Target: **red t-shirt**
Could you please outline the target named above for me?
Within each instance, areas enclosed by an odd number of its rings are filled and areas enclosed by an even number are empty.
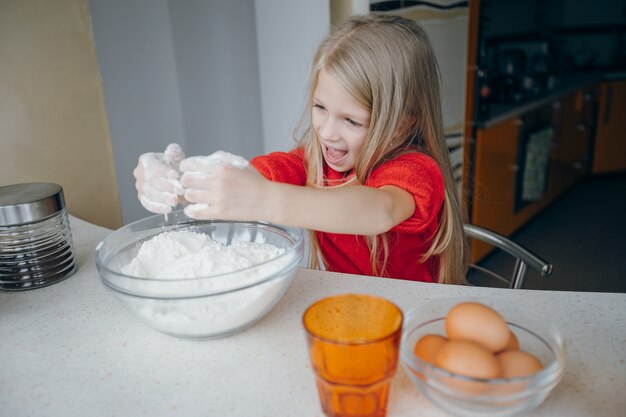
[[[419,152],[414,152],[402,155],[377,167],[366,180],[364,185],[377,188],[387,185],[396,186],[412,194],[416,205],[415,211],[411,217],[391,229],[387,234],[389,245],[389,254],[386,266],[385,276],[416,281],[436,282],[437,258],[430,258],[424,263],[420,263],[421,257],[430,247],[440,219],[444,198],[444,182],[442,174],[437,164],[431,157]],[[373,275],[368,246],[364,236],[316,232],[322,253],[329,271],[366,275]],[[306,185],[306,175],[302,149],[296,149],[287,153],[277,152],[251,159],[251,164],[269,180],[297,185]],[[344,175],[325,166],[327,180],[342,179]]]

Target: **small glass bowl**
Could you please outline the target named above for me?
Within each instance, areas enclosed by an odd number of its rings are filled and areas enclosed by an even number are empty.
[[[105,238],[96,248],[96,262],[102,282],[121,302],[132,313],[148,326],[169,335],[186,338],[215,338],[225,336],[247,328],[267,314],[282,297],[290,285],[304,252],[304,236],[302,230],[278,226],[260,222],[199,221],[188,219],[181,210],[167,216],[157,215],[143,219],[118,229]],[[225,245],[240,241],[272,244],[285,250],[282,254],[263,263],[233,272],[196,278],[179,278],[171,279],[135,277],[123,274],[120,269],[129,263],[136,255],[142,243],[163,232],[183,230],[203,233]]]
[[[421,304],[406,313],[401,344],[401,360],[403,367],[419,391],[438,407],[455,416],[513,416],[527,413],[542,403],[552,390],[561,380],[565,365],[565,343],[559,330],[548,323],[547,319],[542,320],[533,316],[521,306],[517,308],[511,300],[471,299],[448,298]],[[453,306],[466,301],[480,302],[494,309],[502,315],[518,338],[521,350],[535,355],[544,365],[544,369],[533,375],[515,378],[483,379],[468,377],[446,371],[422,360],[413,354],[413,350],[416,343],[423,335],[430,334],[446,335],[444,326],[446,314]]]

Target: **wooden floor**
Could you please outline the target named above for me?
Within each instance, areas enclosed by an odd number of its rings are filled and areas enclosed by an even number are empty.
[[[537,289],[575,291],[626,292],[626,174],[588,177],[570,189],[543,212],[513,235],[513,239],[542,257],[554,265],[554,273],[546,279],[533,271],[529,272],[524,289]],[[512,263],[506,254],[494,252],[479,264],[509,277],[512,270]],[[488,286],[505,286],[498,281],[480,276],[470,276],[470,282],[475,285]]]

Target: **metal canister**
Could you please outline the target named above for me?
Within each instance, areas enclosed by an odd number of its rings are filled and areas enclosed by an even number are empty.
[[[28,290],[50,285],[68,277],[76,270],[70,226],[65,206],[63,190],[60,185],[49,183],[24,183],[0,187],[0,290]]]

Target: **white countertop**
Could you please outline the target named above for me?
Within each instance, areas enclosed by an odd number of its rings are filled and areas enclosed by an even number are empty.
[[[536,314],[543,315],[561,329],[567,342],[567,363],[563,379],[543,404],[533,412],[532,416],[619,416],[626,410],[626,294],[541,291],[482,288],[417,283],[299,269],[286,295],[268,315],[247,330],[222,339],[196,341],[173,338],[150,329],[131,316],[100,282],[94,259],[95,247],[110,231],[71,217],[78,270],[72,277],[51,286],[26,292],[0,292],[0,416],[94,416],[246,416],[322,416],[300,317],[306,307],[316,300],[335,293],[354,292],[377,294],[395,302],[405,311],[422,300],[453,296],[496,297],[524,303]],[[391,386],[388,416],[445,416],[417,391],[400,366]]]

